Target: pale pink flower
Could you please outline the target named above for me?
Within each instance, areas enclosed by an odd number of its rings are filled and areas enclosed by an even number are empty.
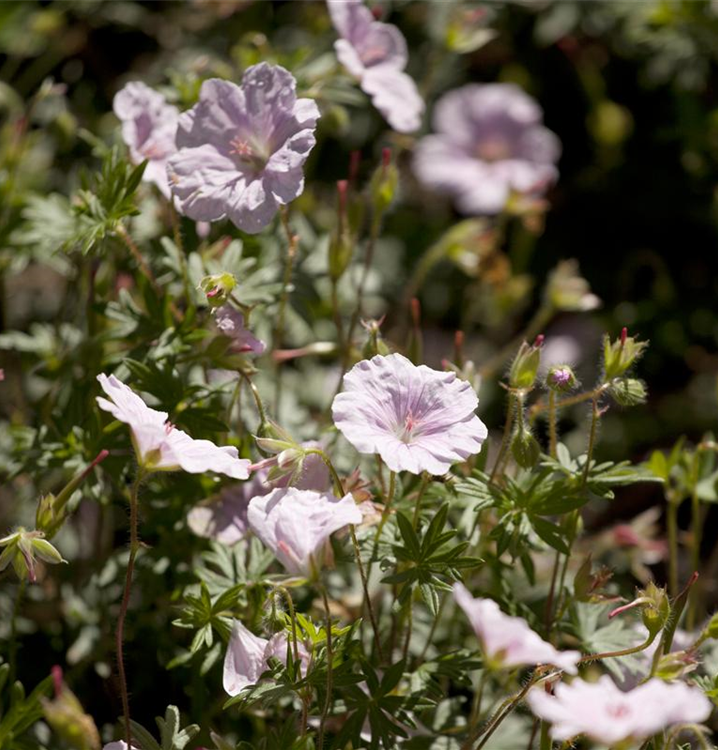
[[[135,164],[148,160],[142,180],[155,183],[166,198],[170,198],[170,189],[166,169],[167,159],[176,152],[175,138],[178,124],[179,112],[177,108],[167,103],[164,96],[141,82],[129,82],[114,96],[113,107],[115,115],[121,120],[123,140],[129,149],[131,159]]]
[[[112,742],[104,745],[103,750],[127,750],[127,743],[123,740]],[[130,750],[139,750],[134,744]]]
[[[487,434],[487,428],[474,413],[478,403],[477,395],[469,383],[457,378],[454,372],[437,371],[422,365],[417,367],[399,353],[361,361],[343,378],[344,391],[335,397],[332,407],[334,424],[360,453],[378,453],[391,471],[407,471],[416,474],[426,471],[434,475],[441,475],[448,471],[451,465],[479,452]]]
[[[577,663],[581,655],[578,651],[559,651],[530,628],[524,619],[504,614],[494,600],[479,598],[473,598],[464,585],[457,582],[453,586],[454,598],[467,616],[480,642],[485,655],[489,661],[503,667],[512,667],[524,665],[549,664],[557,667],[571,674],[577,674]]]
[[[216,310],[215,317],[216,325],[220,332],[232,340],[232,350],[238,353],[246,353],[260,355],[264,352],[266,347],[265,343],[258,339],[246,328],[243,314],[229,305],[224,305]]]
[[[263,673],[269,669],[268,659],[275,658],[287,665],[287,648],[294,648],[284,632],[278,633],[267,639],[255,635],[239,621],[235,620],[224,662],[223,677],[223,687],[230,696],[236,696],[243,690],[256,684]],[[302,642],[298,642],[297,647],[300,663],[300,673],[305,676],[310,658],[309,653]]]
[[[394,130],[405,133],[416,131],[420,126],[425,105],[413,80],[404,72],[408,59],[406,40],[396,26],[376,21],[371,12],[360,0],[328,0],[328,7],[334,27],[342,38],[335,42],[335,51],[340,62],[357,79],[363,91],[371,97],[374,105],[382,114]]]
[[[560,155],[560,143],[555,135],[542,125],[542,109],[529,95],[513,84],[470,84],[446,93],[437,103],[433,117],[434,134],[425,137],[417,145],[414,156],[414,170],[419,180],[429,187],[453,196],[459,211],[468,214],[493,214],[501,212],[512,192],[533,196],[542,194],[558,178],[556,163]]]
[[[261,63],[246,69],[240,86],[226,80],[209,79],[202,84],[198,104],[180,116],[176,140],[178,151],[168,162],[168,172],[173,192],[183,213],[196,221],[216,221],[227,217],[242,231],[257,233],[267,226],[280,208],[295,199],[304,189],[303,167],[315,143],[314,133],[320,113],[314,100],[296,97],[296,81],[290,72],[280,66]]]
[[[360,524],[363,517],[350,494],[340,499],[331,494],[291,488],[276,489],[267,495],[253,498],[249,504],[248,518],[251,529],[273,553],[290,574],[309,577],[317,573],[321,568],[325,558],[325,550],[331,534],[345,526]]]
[[[705,721],[712,712],[712,705],[700,689],[678,682],[670,684],[654,678],[628,692],[622,692],[608,676],[604,675],[595,684],[578,679],[569,684],[561,683],[557,685],[553,696],[538,688],[531,691],[527,699],[532,711],[540,718],[552,724],[551,734],[555,740],[568,740],[579,735],[585,735],[595,741],[610,746],[626,742],[638,744],[657,733],[673,725],[687,723],[699,723]]]
[[[237,449],[232,446],[219,447],[207,440],[196,440],[172,425],[168,420],[168,414],[148,407],[140,397],[113,375],[99,374],[97,378],[109,400],[97,396],[97,403],[102,409],[111,413],[116,419],[129,425],[138,461],[147,469],[155,471],[172,471],[181,469],[190,473],[216,472],[238,479],[248,479],[250,460],[239,459]]]

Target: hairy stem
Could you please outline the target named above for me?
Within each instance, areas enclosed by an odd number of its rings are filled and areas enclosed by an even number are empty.
[[[326,652],[327,666],[326,697],[320,721],[317,746],[319,750],[323,750],[324,743],[325,725],[332,703],[333,679],[333,657],[331,623],[331,617],[328,597],[326,586],[323,584],[321,588],[326,617],[327,654]]]
[[[128,690],[123,655],[124,633],[124,626],[128,608],[135,560],[139,548],[138,525],[138,495],[139,487],[144,475],[140,468],[131,490],[130,499],[130,551],[122,600],[116,628],[116,649],[125,732],[127,746],[131,747],[132,740],[130,718]]]
[[[557,420],[556,395],[554,391],[552,390],[549,395],[549,412],[548,416],[549,438],[549,453],[552,458],[556,458],[557,452]]]
[[[668,561],[669,571],[668,579],[669,587],[669,595],[676,596],[678,589],[678,523],[677,519],[678,511],[678,502],[669,494],[666,512],[666,518],[669,553]]]
[[[502,439],[497,457],[490,476],[490,483],[494,482],[509,446],[514,419],[516,397],[513,392],[509,392],[509,397],[507,407],[507,414]]]

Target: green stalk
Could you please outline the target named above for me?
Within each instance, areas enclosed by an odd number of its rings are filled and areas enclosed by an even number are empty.
[[[322,583],[321,588],[326,615],[327,657],[327,676],[326,689],[327,693],[320,721],[317,746],[319,750],[323,750],[326,721],[330,711],[332,703],[333,679],[333,656],[330,609],[326,586]]]
[[[555,391],[551,390],[549,396],[549,411],[548,415],[549,437],[549,453],[552,458],[556,458],[557,452],[557,420],[556,397]]]

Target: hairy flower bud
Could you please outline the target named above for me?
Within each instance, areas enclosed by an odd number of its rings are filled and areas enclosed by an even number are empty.
[[[612,342],[608,336],[604,336],[604,378],[605,382],[624,375],[631,366],[641,357],[648,345],[648,342],[639,342],[633,337],[628,336],[625,327],[617,341]]]
[[[555,365],[550,368],[546,378],[546,384],[549,389],[557,393],[565,393],[574,389],[577,384],[577,380],[571,367],[567,365]]]
[[[621,406],[633,406],[645,403],[647,396],[647,390],[644,382],[640,380],[631,378],[618,378],[611,381],[608,392],[613,399]]]
[[[515,434],[511,442],[511,450],[516,463],[523,468],[530,468],[536,464],[540,457],[541,451],[539,443],[527,428],[521,427]]]
[[[223,273],[206,276],[199,282],[199,287],[206,295],[208,305],[212,308],[220,307],[226,303],[229,297],[236,286],[237,282],[233,274],[225,272]]]
[[[362,349],[362,356],[366,359],[370,359],[377,355],[387,355],[391,352],[382,337],[380,329],[383,319],[382,317],[380,320],[374,320],[362,321],[362,325],[367,333],[367,339]]]
[[[671,611],[670,601],[665,588],[658,587],[652,582],[649,583],[645,590],[641,593],[647,600],[644,604],[642,611],[642,617],[643,623],[650,635],[655,635],[662,630],[668,621]]]
[[[55,700],[41,699],[43,713],[46,720],[52,729],[64,742],[68,746],[77,750],[100,750],[100,737],[96,726],[91,716],[85,713],[81,704],[74,694],[63,681],[61,667],[53,667],[53,674],[55,681]]]
[[[512,364],[509,374],[509,384],[511,388],[520,389],[528,389],[532,387],[535,381],[540,362],[540,352],[543,341],[543,336],[538,336],[533,344],[530,345],[524,341],[521,346]]]

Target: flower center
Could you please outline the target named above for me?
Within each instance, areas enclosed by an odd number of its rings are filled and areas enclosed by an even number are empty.
[[[410,443],[415,436],[415,431],[417,431],[419,427],[418,421],[410,409],[405,416],[403,425],[398,425],[397,433],[398,439],[407,444]]]
[[[140,150],[142,154],[146,159],[151,161],[161,159],[165,157],[165,149],[158,144],[154,143],[151,143],[142,147]]]
[[[505,139],[498,137],[494,137],[483,140],[478,146],[476,153],[479,159],[488,162],[495,162],[508,159],[512,156],[510,147],[508,143]]]
[[[237,135],[230,142],[230,148],[229,153],[234,156],[241,162],[252,167],[257,170],[263,169],[269,157],[261,151],[262,150],[248,140]]]
[[[606,712],[610,717],[618,719],[623,718],[631,714],[631,710],[626,704],[620,703],[619,704],[609,705],[606,708]]]

